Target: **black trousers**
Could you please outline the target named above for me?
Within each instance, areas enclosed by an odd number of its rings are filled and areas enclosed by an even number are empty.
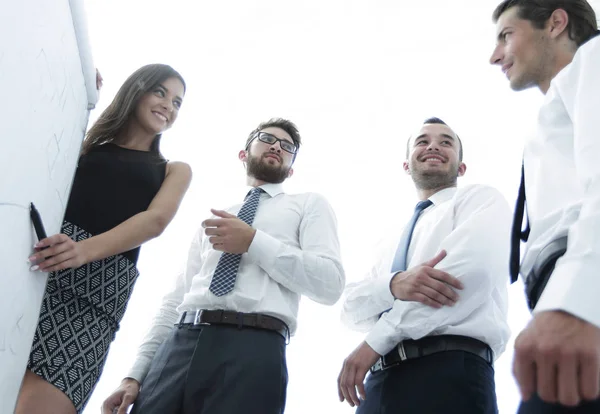
[[[395,367],[369,375],[365,385],[366,398],[357,409],[356,414],[494,414],[498,413],[495,391],[494,372],[493,367],[480,357],[463,351],[447,351],[420,358],[405,361]]]
[[[141,391],[131,413],[138,414],[279,414],[284,413],[288,375],[285,354],[285,339],[278,333],[271,331],[222,325],[175,328],[168,339],[160,346],[152,362],[151,368],[142,385]]]

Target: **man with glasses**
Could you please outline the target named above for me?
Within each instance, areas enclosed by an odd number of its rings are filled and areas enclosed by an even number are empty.
[[[295,331],[300,294],[323,304],[332,305],[340,298],[346,278],[341,264],[336,219],[330,205],[321,195],[310,193],[293,195],[284,193],[282,183],[294,173],[292,168],[301,140],[296,126],[286,119],[271,119],[252,131],[238,158],[245,164],[250,190],[239,196],[245,201],[226,210],[211,210],[214,216],[203,223],[192,243],[184,272],[179,275],[174,290],[165,296],[162,306],[139,351],[129,375],[103,405],[103,412],[125,414],[128,406],[135,402],[132,413],[155,414],[175,413],[212,414],[280,414],[284,412],[287,382],[285,348],[290,336]]]
[[[498,191],[488,186],[474,185],[457,188],[457,178],[465,174],[466,166],[462,161],[463,149],[458,135],[439,118],[430,118],[409,138],[404,169],[414,182],[419,200],[412,218],[403,230],[393,233],[393,239],[365,280],[348,286],[341,319],[351,328],[369,333],[361,344],[345,359],[338,381],[339,399],[357,407],[357,414],[386,414],[407,413],[430,414],[497,414],[493,362],[504,350],[510,334],[507,322],[507,289],[510,210],[506,201]],[[370,369],[371,373],[363,386],[364,377]]]

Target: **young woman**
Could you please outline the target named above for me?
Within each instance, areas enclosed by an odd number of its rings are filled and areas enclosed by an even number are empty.
[[[18,400],[16,413],[81,413],[100,377],[110,345],[114,339],[138,274],[136,264],[141,244],[161,234],[174,216],[191,181],[191,169],[186,163],[166,161],[159,149],[161,136],[176,120],[185,92],[185,83],[180,74],[167,65],[155,64],[142,67],[127,79],[112,102],[88,132],[77,168],[61,232],[36,243],[36,253],[29,258],[33,270],[50,272],[26,372]]]

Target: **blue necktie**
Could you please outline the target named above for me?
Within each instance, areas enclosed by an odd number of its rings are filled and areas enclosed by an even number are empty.
[[[414,229],[417,221],[422,211],[426,208],[433,204],[431,200],[425,200],[420,202],[416,205],[414,213],[411,219],[405,228],[398,246],[391,270],[392,273],[404,271],[407,269],[407,256]]]
[[[242,254],[235,254],[224,252],[220,257],[209,287],[209,289],[215,296],[222,296],[232,291],[235,284],[237,273],[241,259]],[[236,216],[247,224],[251,226],[255,216],[261,194],[264,190],[260,188],[253,188],[249,193],[240,210]]]

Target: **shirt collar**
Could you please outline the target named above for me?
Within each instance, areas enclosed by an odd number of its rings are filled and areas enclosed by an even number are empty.
[[[272,198],[284,192],[282,183],[266,183],[258,187],[262,189]]]
[[[433,202],[434,205],[438,205],[451,199],[455,194],[457,190],[457,187],[450,187],[445,189],[444,189],[437,192],[431,196],[430,195],[429,200]]]

